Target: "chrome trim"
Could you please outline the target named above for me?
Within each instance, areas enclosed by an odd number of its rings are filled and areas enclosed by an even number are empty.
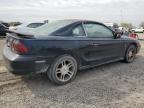
[[[35,61],[35,63],[45,63],[47,61],[44,60],[40,60],[42,61]]]

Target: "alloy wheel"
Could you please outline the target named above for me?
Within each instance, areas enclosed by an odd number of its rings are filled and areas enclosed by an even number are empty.
[[[68,59],[65,59],[61,61],[56,67],[55,72],[56,76],[59,81],[65,82],[71,79],[75,71],[75,66],[72,60]]]
[[[135,59],[136,51],[134,48],[131,48],[128,52],[128,53],[127,57],[128,61],[133,61]]]

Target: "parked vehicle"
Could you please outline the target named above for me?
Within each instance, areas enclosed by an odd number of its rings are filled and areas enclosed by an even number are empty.
[[[5,62],[6,62],[6,66],[11,73],[18,74],[37,73],[46,72],[49,78],[53,83],[58,84],[65,84],[71,81],[75,78],[78,69],[79,70],[84,69],[116,61],[123,60],[128,63],[133,62],[137,53],[139,52],[140,48],[140,44],[138,41],[125,36],[119,36],[113,31],[109,28],[103,24],[98,22],[93,21],[79,20],[61,20],[59,21],[55,21],[42,26],[34,30],[32,34],[12,33],[8,33],[6,43],[3,54]]]
[[[4,25],[4,26],[8,28],[9,27],[9,23],[1,21],[0,22],[0,23]]]
[[[130,37],[135,39],[139,39],[138,34],[137,34],[133,31],[132,31],[129,36]]]
[[[0,24],[0,37],[5,37],[6,35],[6,33],[8,29],[8,27],[7,27],[1,23]]]
[[[18,26],[15,26],[9,27],[9,30],[14,30],[14,31],[26,33],[31,31],[36,28],[41,26],[45,23],[37,22],[35,23],[25,23]]]
[[[104,23],[104,24],[114,31],[117,30],[119,30],[119,27],[117,23],[106,22],[108,23]]]
[[[144,29],[142,27],[140,28],[132,29],[132,31],[134,31],[136,33],[144,33]]]

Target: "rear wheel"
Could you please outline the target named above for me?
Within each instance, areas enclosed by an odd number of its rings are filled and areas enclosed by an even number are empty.
[[[75,78],[77,71],[77,63],[75,59],[71,56],[67,55],[63,55],[63,56],[58,57],[55,61],[51,66],[47,73],[47,74],[49,78],[53,83],[61,85],[61,84],[65,84],[69,82]]]
[[[136,57],[136,46],[134,45],[130,45],[127,50],[126,53],[125,58],[125,62],[130,63],[134,61]]]

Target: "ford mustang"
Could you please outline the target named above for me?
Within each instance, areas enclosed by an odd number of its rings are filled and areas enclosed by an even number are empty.
[[[138,41],[125,36],[121,36],[103,24],[95,21],[83,20],[60,20],[58,21],[54,21],[44,25],[38,28],[31,32],[24,33],[20,33],[12,31],[8,31],[7,36],[5,47],[3,53],[3,55],[7,69],[14,74],[18,74],[20,75],[24,74],[37,73],[46,72],[48,77],[50,81],[56,84],[66,84],[74,79],[78,70],[84,69],[108,63],[117,61],[122,60],[128,63],[134,62],[136,55],[140,49],[140,44]]]

